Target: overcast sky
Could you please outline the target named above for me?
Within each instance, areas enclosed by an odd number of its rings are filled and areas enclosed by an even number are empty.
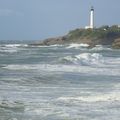
[[[80,28],[85,26],[89,24],[89,10],[92,5],[94,6],[95,10],[95,24],[97,27],[103,25],[105,25],[120,24],[120,13],[119,15],[120,9],[120,0],[0,0],[0,40],[16,40],[37,40],[44,39],[50,37],[58,36],[66,34],[68,31],[76,28]]]

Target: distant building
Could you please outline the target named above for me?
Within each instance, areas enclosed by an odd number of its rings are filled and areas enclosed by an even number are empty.
[[[94,27],[94,9],[95,8],[91,7],[90,14],[90,21],[89,26],[86,26],[85,29],[93,29]]]
[[[120,25],[118,25],[118,28],[120,28]]]

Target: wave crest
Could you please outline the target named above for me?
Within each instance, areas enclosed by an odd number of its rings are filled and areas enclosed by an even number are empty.
[[[63,58],[60,58],[60,62],[67,64],[71,63],[75,64],[86,65],[94,65],[99,64],[104,62],[104,59],[102,55],[98,53],[83,53],[78,55],[72,56],[67,56]]]
[[[66,46],[67,49],[74,48],[76,49],[89,47],[89,45],[87,44],[82,44],[84,43],[78,44],[73,43],[71,44],[67,47]]]
[[[90,50],[92,51],[108,51],[112,50],[112,49],[106,46],[101,45],[97,45]]]
[[[56,100],[67,103],[73,102],[77,101],[75,102],[79,101],[80,103],[80,101],[85,102],[101,102],[116,101],[120,101],[120,97],[119,93],[110,93],[106,94],[100,95],[91,96],[79,97],[81,96],[75,97],[60,97]]]

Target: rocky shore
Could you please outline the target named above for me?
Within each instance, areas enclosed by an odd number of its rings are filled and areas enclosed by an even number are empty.
[[[94,47],[96,45],[109,45],[113,48],[118,49],[120,48],[120,28],[118,26],[114,25],[110,27],[108,26],[103,26],[99,28],[93,29],[77,29],[70,31],[67,35],[59,37],[53,38],[49,38],[42,41],[40,41],[36,43],[30,44],[36,46],[45,45],[49,46],[50,45],[60,44],[61,45],[65,44],[76,43],[80,44],[82,43],[87,44],[91,47]]]

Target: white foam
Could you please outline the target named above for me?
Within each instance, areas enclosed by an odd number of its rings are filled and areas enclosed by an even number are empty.
[[[1,46],[0,48],[0,52],[7,53],[12,53],[17,52],[18,49],[15,47],[11,47]]]
[[[59,44],[55,44],[53,45],[49,45],[52,47],[59,47],[64,46]]]
[[[104,59],[102,55],[98,53],[83,53],[78,55],[72,56],[67,56],[63,58],[60,58],[61,62],[62,60],[66,62],[70,62],[76,64],[92,65],[98,65],[104,63]]]
[[[67,103],[71,102],[75,102],[75,101],[79,102],[83,101],[84,102],[100,102],[115,101],[120,101],[120,96],[119,92],[117,93],[113,93],[103,94],[90,96],[80,97],[82,96],[78,97],[73,96],[75,97],[60,97],[56,100],[58,101],[67,102]]]
[[[4,68],[12,70],[24,70],[35,69],[35,66],[29,65],[8,65],[6,66],[2,68]],[[37,68],[37,67],[36,66],[36,68]]]
[[[6,45],[1,45],[0,48],[0,52],[7,53],[13,53],[18,52],[19,49],[20,51],[20,47],[28,47],[28,45],[26,44],[4,44]]]
[[[65,56],[67,57],[61,58],[59,60],[61,63],[62,61],[68,63],[72,63],[77,64],[78,62],[77,63],[78,59],[73,56],[74,57],[70,56]]]
[[[40,117],[43,117],[41,118],[46,117],[53,116],[55,118],[57,116],[60,118],[70,117],[70,116],[69,112],[65,110],[65,107],[58,106],[54,104],[51,104],[49,100],[48,99],[47,103],[38,103],[36,104],[38,105],[34,104],[31,106],[29,106],[25,108],[25,112],[28,114],[40,115]]]
[[[20,44],[9,44],[5,45],[5,47],[18,47],[22,45]]]
[[[104,62],[104,59],[102,55],[98,53],[92,53],[94,54],[88,53],[84,53],[82,54],[74,56],[83,62],[85,62],[87,64],[99,64]]]
[[[115,76],[120,76],[120,71],[118,67],[118,69],[116,68],[111,69],[109,68],[102,68],[102,70],[100,66],[100,68],[98,67],[85,66],[73,65],[58,65],[42,64],[31,65],[27,64],[20,65],[16,65],[12,64],[14,65],[7,65],[4,67],[3,67],[4,69],[15,70],[36,70],[36,72],[41,72],[46,73],[47,71],[48,75],[50,73],[58,73],[60,74],[62,72],[72,72],[83,73],[89,75],[89,74],[92,75],[106,75],[110,76],[108,75],[112,76],[110,75]]]
[[[17,52],[17,49],[0,49],[0,52],[5,53],[13,53]]]
[[[6,45],[4,46],[6,47],[10,47],[8,48],[13,47],[27,47],[29,45],[25,44],[8,44]]]
[[[96,45],[96,46],[89,50],[93,51],[97,51],[108,50],[112,50],[112,49],[105,46],[100,45]]]
[[[71,44],[67,47],[66,46],[67,49],[74,48],[79,49],[77,48],[85,47],[89,47],[89,45],[87,44],[82,44],[84,43],[78,44],[73,43]]]
[[[35,46],[33,45],[32,47],[45,48],[49,48],[54,47],[52,48],[56,47],[60,47],[64,46],[59,44],[55,44],[53,45],[41,45]]]

